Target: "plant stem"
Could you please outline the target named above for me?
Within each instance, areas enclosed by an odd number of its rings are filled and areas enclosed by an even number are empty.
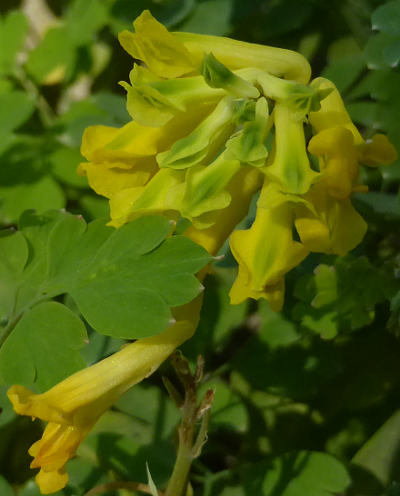
[[[207,391],[203,399],[197,405],[196,390],[197,386],[203,375],[203,369],[204,363],[203,359],[199,357],[196,372],[192,374],[187,361],[178,351],[172,356],[171,360],[176,372],[185,390],[184,400],[180,403],[178,395],[173,394],[173,398],[182,411],[182,420],[178,428],[178,436],[179,440],[177,456],[173,471],[164,496],[187,496],[188,479],[189,473],[193,460],[200,455],[202,447],[207,439],[207,433],[210,410],[214,395],[212,390]],[[200,429],[197,429],[197,423],[201,418],[201,424]]]
[[[193,459],[191,446],[193,441],[194,433],[194,425],[192,425],[184,432],[183,428],[179,430],[179,444],[177,456],[173,471],[164,496],[185,496],[188,479],[188,476]]]

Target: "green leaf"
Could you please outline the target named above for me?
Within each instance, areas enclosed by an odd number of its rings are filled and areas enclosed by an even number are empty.
[[[302,325],[319,334],[326,339],[330,339],[340,332],[348,332],[370,324],[375,319],[375,305],[392,296],[395,290],[390,274],[385,268],[379,269],[366,258],[349,256],[337,258],[334,265],[319,265],[315,270],[313,275],[300,279],[296,288],[295,295],[305,303],[296,305],[293,313],[296,320],[301,320]],[[304,287],[308,287],[306,292]]]
[[[372,22],[372,29],[377,30],[387,33],[387,34],[400,36],[400,1],[398,0],[387,2],[376,9],[373,13],[371,18]]]
[[[400,220],[400,202],[397,195],[383,192],[370,191],[368,195],[356,194],[354,198],[357,206],[360,206],[360,211],[368,216],[369,219],[378,219],[386,221],[397,222]]]
[[[31,97],[22,91],[15,90],[4,93],[0,93],[0,136],[3,136],[17,128],[27,120],[32,114],[34,110],[34,103]]]
[[[73,103],[67,111],[57,119],[56,125],[59,127],[63,137],[63,142],[67,145],[73,147],[79,147],[82,140],[82,135],[86,127],[93,125],[116,125],[125,124],[126,121],[120,123],[121,113],[118,105],[113,113],[109,113],[109,109],[103,100],[99,100],[95,95],[88,98],[88,99]]]
[[[272,2],[266,5],[264,9],[260,12],[262,21],[263,37],[266,37],[264,33],[268,33],[268,37],[277,36],[290,33],[297,29],[301,28],[309,18],[313,11],[314,5],[312,1],[305,1],[300,3],[296,0],[288,0],[281,2]]]
[[[16,415],[14,411],[11,403],[8,398],[6,393],[9,388],[4,386],[0,386],[0,428],[7,424],[15,419]]]
[[[204,34],[216,35],[220,36],[229,34],[232,29],[231,19],[233,11],[233,0],[206,0],[198,3],[188,19],[180,25],[180,30],[187,32],[191,32],[195,33]]]
[[[352,459],[352,464],[367,470],[372,474],[385,486],[389,484],[393,479],[394,467],[397,467],[400,462],[398,447],[400,439],[400,411],[396,411],[361,448]]]
[[[76,53],[74,44],[69,40],[68,32],[65,27],[56,27],[48,30],[42,40],[29,55],[26,66],[29,74],[40,84],[54,84],[70,78],[76,61]]]
[[[167,237],[171,229],[169,221],[163,217],[142,217],[116,230],[105,225],[105,221],[94,221],[87,226],[82,218],[63,212],[51,211],[41,215],[26,211],[20,218],[20,229],[30,245],[29,261],[18,281],[18,298],[11,318],[16,318],[38,301],[69,293],[75,301],[80,311],[92,327],[104,334],[122,338],[134,338],[154,335],[164,330],[171,322],[170,307],[180,306],[192,300],[203,289],[195,275],[211,258],[205,250],[187,238],[180,236]]]
[[[91,194],[81,195],[79,199],[79,204],[86,218],[90,220],[94,219],[105,218],[110,218],[110,209],[108,199],[104,198]]]
[[[120,398],[115,405],[115,408],[135,418],[138,422],[142,431],[147,429],[150,431],[147,439],[142,436],[143,442],[149,442],[153,439],[157,438],[162,439],[168,439],[179,421],[180,415],[174,404],[171,402],[165,392],[158,387],[146,384],[139,384],[131,389]]]
[[[18,286],[17,282],[22,272],[28,257],[28,247],[24,236],[19,232],[14,232],[10,230],[0,233],[0,319],[4,319],[7,323],[8,316],[11,314],[15,299]]]
[[[74,0],[71,4],[65,17],[65,27],[67,34],[72,42],[76,45],[79,46],[92,42],[94,34],[103,27],[107,20],[108,12],[108,7],[106,3],[98,0]]]
[[[16,61],[17,52],[22,48],[28,29],[28,24],[27,20],[22,12],[16,10],[10,12],[4,17],[0,17],[0,46],[8,48],[0,50],[0,74],[12,74]]]
[[[139,16],[145,9],[149,9],[154,17],[168,28],[184,20],[192,11],[196,4],[196,0],[170,0],[161,2],[157,0],[136,0],[133,2],[130,0],[116,0],[113,4],[111,11],[114,18],[112,23],[113,31],[116,34],[124,29],[131,29],[132,20]]]
[[[201,285],[192,274],[198,271],[210,258],[206,252],[186,238],[177,236],[167,239],[160,245],[170,228],[168,221],[164,218],[152,217],[144,217],[124,226],[112,234],[99,251],[93,265],[80,280],[78,285],[69,291],[77,303],[80,310],[91,325],[99,332],[117,337],[142,337],[155,334],[166,328],[171,317],[168,306],[179,306],[192,300],[201,291]]]
[[[351,480],[346,469],[339,461],[326,453],[306,451],[288,453],[274,459],[270,463],[266,462],[257,467],[257,471],[250,471],[248,475],[253,477],[253,480],[248,480],[247,487],[251,488],[252,494],[258,494],[286,496],[332,496],[345,491],[350,484]]]
[[[61,147],[49,156],[49,161],[52,167],[52,173],[58,180],[68,186],[80,188],[87,188],[88,186],[87,178],[78,175],[77,170],[78,164],[82,161],[82,157],[78,148]]]
[[[383,52],[383,56],[385,63],[389,66],[393,68],[398,66],[400,61],[400,38],[393,43],[386,47],[385,48]]]
[[[261,319],[260,333],[263,337],[263,339],[270,349],[277,349],[281,347],[289,346],[299,340],[301,336],[294,324],[285,318],[282,314],[272,311],[267,301],[260,301],[258,312]]]
[[[356,80],[358,78],[365,66],[365,62],[361,53],[360,55],[351,55],[338,60],[335,60],[328,65],[322,72],[322,76],[332,81],[337,87],[340,92],[346,91]]]
[[[1,192],[0,218],[5,224],[15,223],[19,216],[27,209],[34,209],[40,212],[53,208],[59,209],[65,207],[65,201],[64,192],[56,181],[51,176],[44,176],[36,181],[26,184],[23,183],[3,188]]]
[[[108,476],[98,465],[95,460],[88,460],[81,457],[75,457],[67,463],[67,469],[69,477],[69,481],[66,490],[67,494],[82,495],[88,491],[95,486],[99,484],[108,482]]]
[[[389,65],[385,62],[384,53],[387,47],[388,47],[397,41],[397,37],[383,32],[375,35],[370,38],[365,45],[364,52],[367,63],[369,69],[377,70],[378,69],[384,69]]]
[[[15,496],[14,490],[12,488],[8,483],[4,477],[0,475],[0,494],[3,496]]]
[[[84,323],[64,305],[56,302],[45,302],[37,305],[25,313],[0,350],[0,372],[4,381],[8,384],[18,383],[19,384],[30,385],[35,381],[40,391],[45,391],[69,375],[83,368],[86,364],[78,350],[84,346],[87,337]]]
[[[353,121],[357,123],[361,124],[368,128],[373,129],[378,129],[382,128],[381,116],[380,113],[381,109],[379,103],[370,101],[368,102],[361,101],[359,102],[352,102],[346,105],[346,109],[347,109]]]

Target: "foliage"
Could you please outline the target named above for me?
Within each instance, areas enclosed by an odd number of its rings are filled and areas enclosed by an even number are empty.
[[[400,151],[400,71],[400,0],[335,0],[331,2],[283,0],[242,2],[231,0],[69,0],[44,2],[37,18],[25,6],[6,0],[0,9],[0,56],[0,267],[0,329],[3,342],[0,353],[0,493],[5,496],[37,496],[25,449],[38,437],[38,426],[15,415],[6,397],[8,386],[16,382],[43,392],[67,376],[111,354],[132,339],[156,335],[173,322],[174,307],[190,302],[203,289],[194,275],[211,260],[207,252],[183,236],[170,236],[171,224],[160,216],[139,218],[117,230],[107,226],[109,204],[89,190],[86,179],[75,173],[82,159],[79,148],[83,131],[89,125],[123,126],[130,120],[119,79],[126,80],[132,63],[116,42],[116,33],[131,28],[131,21],[147,8],[171,30],[230,36],[237,39],[298,50],[309,58],[314,72],[333,80],[343,94],[349,113],[367,139],[377,132],[384,132]],[[361,246],[345,257],[314,254],[288,275],[286,300],[281,314],[273,313],[267,303],[246,302],[230,307],[228,296],[236,268],[228,248],[224,260],[216,260],[204,283],[205,295],[198,332],[181,348],[193,363],[199,353],[206,357],[205,377],[200,392],[214,388],[215,398],[208,439],[199,462],[195,460],[191,477],[195,496],[268,496],[395,495],[399,493],[398,455],[400,319],[399,198],[400,161],[380,169],[362,169],[362,181],[371,191],[354,195],[356,208],[368,222],[369,230]],[[70,483],[56,495],[82,495],[94,486],[113,480],[149,481],[153,490],[165,486],[174,464],[174,429],[180,416],[162,388],[160,375],[170,376],[170,368],[165,364],[159,373],[126,393],[100,420],[68,464]]]

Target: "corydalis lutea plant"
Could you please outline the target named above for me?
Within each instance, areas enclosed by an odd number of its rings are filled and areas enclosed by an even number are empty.
[[[352,123],[335,86],[323,77],[310,81],[310,67],[302,56],[294,52],[210,36],[169,32],[146,11],[134,23],[135,33],[123,31],[118,38],[126,51],[139,61],[130,73],[130,83],[121,83],[127,91],[127,108],[133,120],[121,129],[99,126],[89,127],[83,136],[82,153],[88,161],[79,167],[95,191],[109,198],[111,210],[111,225],[117,227],[141,215],[157,213],[174,220],[182,217],[191,221],[191,227],[185,232],[214,253],[218,245],[212,239],[223,231],[223,238],[229,236],[232,224],[226,217],[239,208],[238,191],[250,176],[254,192],[261,189],[255,221],[249,230],[235,232],[231,239],[231,249],[239,265],[239,272],[231,292],[231,303],[239,303],[247,298],[266,298],[276,311],[282,307],[284,296],[284,275],[313,251],[344,255],[363,239],[367,226],[351,204],[351,193],[366,189],[357,183],[360,163],[370,166],[389,164],[396,158],[396,151],[384,136],[378,135],[366,143]],[[304,125],[312,126],[313,138],[306,144]],[[292,233],[294,226],[301,241],[294,241]]]
[[[161,214],[174,221],[184,217],[191,222],[184,234],[215,255],[240,221],[245,217],[253,195],[261,189],[254,222],[250,229],[234,232],[230,241],[232,251],[239,265],[238,275],[230,294],[232,303],[239,303],[247,298],[266,298],[273,309],[279,310],[283,304],[285,275],[312,251],[344,255],[361,241],[367,226],[351,204],[352,192],[366,190],[357,183],[359,163],[371,166],[391,163],[395,158],[395,150],[383,135],[378,135],[366,143],[351,122],[337,89],[327,79],[317,78],[310,83],[310,66],[300,54],[286,50],[261,46],[218,37],[169,32],[146,11],[134,23],[135,33],[124,31],[120,36],[120,43],[138,62],[130,73],[130,83],[121,83],[127,92],[127,107],[133,120],[120,129],[104,126],[89,127],[84,133],[81,150],[87,162],[81,164],[79,172],[86,175],[93,189],[110,200],[112,226],[117,228],[139,216]],[[199,299],[174,311],[176,323],[158,336],[138,341],[92,368],[79,372],[41,395],[35,395],[17,385],[10,389],[9,396],[18,413],[41,418],[49,422],[42,438],[29,451],[35,457],[31,467],[41,467],[37,480],[43,494],[63,488],[68,479],[65,464],[102,413],[125,390],[153,372],[174,349],[191,336],[196,327],[201,303]],[[305,125],[311,125],[313,136],[307,144],[304,131]],[[106,375],[94,373],[104,367],[109,371]],[[294,228],[298,234],[298,241],[293,238]],[[74,391],[80,391],[79,402]]]

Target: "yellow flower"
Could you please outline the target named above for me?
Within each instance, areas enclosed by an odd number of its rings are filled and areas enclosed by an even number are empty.
[[[309,115],[309,121],[317,133],[325,129],[337,126],[343,127],[349,130],[353,135],[355,144],[358,145],[364,143],[364,140],[354,124],[345,108],[344,103],[339,92],[334,84],[326,78],[318,77],[311,82],[312,87],[317,87],[321,90],[331,89],[330,93],[321,101],[321,109],[315,112],[311,112]]]
[[[324,184],[329,195],[336,198],[341,199],[348,198],[351,194],[358,178],[359,172],[358,158],[353,135],[349,130],[344,127],[338,126],[323,129],[311,139],[308,146],[309,152],[314,155],[320,157],[320,161],[321,177],[320,182]]]
[[[197,325],[201,303],[201,296],[189,304],[175,310],[174,317],[178,321],[162,333],[154,337],[140,339],[126,346],[118,352],[94,365],[78,372],[67,378],[43,394],[35,394],[22,386],[14,385],[8,390],[8,396],[18,414],[39,418],[48,422],[41,439],[32,445],[29,452],[34,458],[30,468],[41,468],[35,479],[43,495],[61,490],[69,482],[65,467],[67,461],[74,456],[79,445],[103,413],[127,390],[154,372],[159,366],[177,347],[194,333]]]
[[[395,148],[384,135],[380,134],[375,135],[369,140],[365,141],[351,120],[349,115],[345,108],[344,103],[339,92],[333,83],[325,78],[320,77],[313,80],[310,86],[318,87],[321,90],[331,90],[329,94],[321,102],[321,109],[317,112],[311,112],[308,119],[317,133],[332,128],[339,127],[350,131],[353,136],[354,144],[359,162],[365,165],[372,167],[380,165],[388,165],[394,162],[397,158],[397,152]]]
[[[211,255],[216,255],[235,227],[247,214],[252,197],[262,184],[262,175],[257,168],[242,167],[230,182],[226,190],[229,195],[234,199],[227,208],[217,211],[215,216],[213,225],[204,229],[199,229],[193,226],[189,227],[183,234],[188,237],[205,248]]]
[[[358,147],[359,157],[360,162],[370,167],[374,167],[384,165],[389,165],[396,161],[398,157],[397,151],[385,135],[379,134],[375,134],[370,141],[369,139]]]
[[[146,10],[133,23],[135,33],[124,30],[119,36],[119,40],[123,48],[134,58],[143,61],[150,70],[156,75],[167,78],[173,78],[193,73],[201,66],[205,53],[211,53],[223,64],[232,70],[250,67],[259,68],[273,75],[305,84],[309,81],[311,73],[310,65],[302,55],[293,51],[234,40],[222,37],[179,32],[169,33],[164,26],[160,23]]]
[[[282,308],[284,295],[284,275],[302,261],[308,255],[308,250],[300,243],[293,240],[292,232],[293,226],[293,214],[292,207],[281,194],[281,200],[275,202],[268,208],[268,198],[271,188],[266,181],[259,200],[255,221],[249,230],[238,230],[232,234],[230,242],[231,250],[239,265],[239,270],[237,278],[230,292],[231,302],[236,305],[249,297],[256,299],[263,298],[269,300],[272,308],[277,311]]]
[[[312,184],[318,177],[318,173],[311,169],[306,150],[303,123],[294,117],[293,111],[283,103],[276,103],[274,110],[275,134],[275,152],[273,158],[272,164],[265,166],[264,171],[268,178],[278,184],[282,192],[293,194],[303,194],[307,192]]]
[[[185,46],[181,43],[160,23],[155,19],[147,9],[133,22],[135,34],[125,30],[119,34],[119,40],[123,48],[135,59],[142,60],[151,71],[156,75],[168,78],[175,78],[194,70],[195,66],[189,53]]]
[[[312,188],[304,197],[305,202],[296,204],[294,208],[296,218],[295,221],[295,226],[303,245],[312,252],[331,253],[340,255],[344,255],[354,248],[362,241],[367,229],[367,224],[357,212],[354,208],[349,198],[338,199],[330,195],[322,182],[314,185]]]

